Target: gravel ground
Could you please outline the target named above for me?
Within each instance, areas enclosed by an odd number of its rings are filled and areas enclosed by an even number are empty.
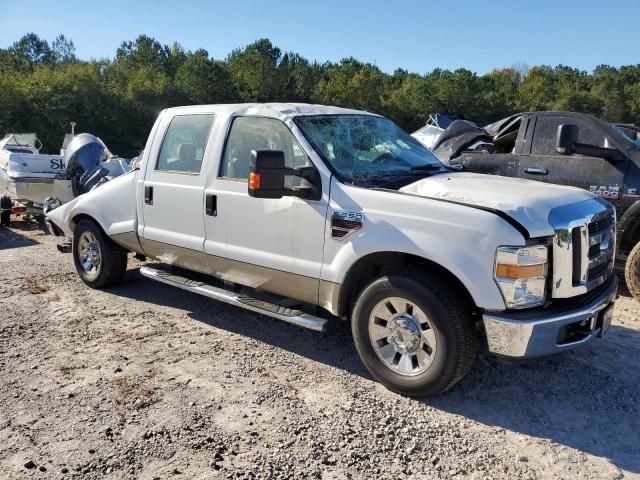
[[[54,238],[44,235],[36,223],[16,222],[10,230],[0,228],[0,477],[5,478],[333,478],[555,478],[603,479],[640,478],[640,307],[624,291],[617,304],[614,324],[605,340],[566,355],[519,365],[507,365],[481,354],[471,372],[456,388],[438,397],[419,402],[391,393],[375,382],[358,361],[347,325],[337,322],[324,334],[310,332],[144,279],[132,258],[123,285],[100,293],[86,289],[75,273],[71,256],[57,253]]]

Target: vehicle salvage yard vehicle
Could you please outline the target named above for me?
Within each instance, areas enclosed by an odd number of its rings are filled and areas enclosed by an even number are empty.
[[[125,274],[128,250],[161,261],[140,268],[145,277],[314,330],[323,330],[328,318],[350,319],[358,355],[373,376],[395,392],[423,397],[446,390],[466,375],[482,343],[494,354],[513,359],[525,359],[566,351],[604,335],[610,323],[618,284],[614,274],[615,212],[609,203],[583,190],[495,176],[455,172],[442,165],[427,149],[388,119],[374,114],[332,107],[296,104],[246,104],[180,107],[163,110],[154,126],[138,164],[130,171],[46,214],[58,234],[73,237],[73,258],[80,277],[92,289],[117,284]]]
[[[617,240],[619,261],[624,267],[627,286],[636,300],[640,299],[640,128],[634,125],[611,124],[590,115],[574,112],[542,112],[519,113],[480,129],[470,122],[458,121],[451,125],[450,130],[442,135],[433,152],[448,165],[462,167],[465,171],[502,175],[583,188],[611,202],[616,208],[619,221]]]
[[[111,154],[101,140],[93,135],[86,133],[77,134],[66,134],[60,155],[49,155],[39,153],[42,145],[35,134],[8,134],[0,142],[0,226],[9,225],[12,214],[39,214],[46,210],[45,199],[55,198],[56,202],[64,203],[110,179],[121,174],[128,169],[128,162]]]

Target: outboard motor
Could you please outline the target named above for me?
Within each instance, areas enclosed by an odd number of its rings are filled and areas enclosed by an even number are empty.
[[[64,157],[64,163],[66,166],[66,176],[71,182],[72,191],[74,196],[78,196],[88,191],[96,184],[94,174],[101,170],[100,163],[111,154],[103,142],[97,137],[88,133],[83,133],[74,137],[67,146]],[[92,179],[95,181],[87,183],[87,179]]]

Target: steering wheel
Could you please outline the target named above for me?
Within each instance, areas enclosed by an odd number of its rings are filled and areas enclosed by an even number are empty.
[[[380,163],[384,162],[393,161],[395,160],[395,158],[391,153],[387,152],[385,152],[380,155],[373,160],[373,163]]]

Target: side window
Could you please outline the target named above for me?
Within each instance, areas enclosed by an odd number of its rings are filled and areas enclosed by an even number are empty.
[[[556,116],[542,116],[537,118],[531,148],[531,155],[556,155],[555,146],[555,142],[558,125],[565,123],[569,123],[569,119],[564,117]]]
[[[306,165],[308,161],[306,154],[286,125],[276,119],[260,117],[239,117],[234,119],[226,143],[221,169],[221,176],[229,178],[248,180],[250,168],[250,158],[252,150],[280,150],[284,152],[285,158],[285,165],[291,167],[300,167]]]
[[[572,124],[577,125],[579,130],[578,137],[578,143],[582,143],[604,147],[608,146],[604,132],[600,130],[596,124],[580,118],[575,118],[556,116],[550,116],[546,117],[539,117],[536,124],[534,134],[531,153],[535,155],[556,155],[555,144],[558,126],[562,124]]]
[[[181,115],[173,117],[164,138],[155,170],[188,173],[200,173],[205,148],[214,119],[214,115],[195,114],[193,115]]]

